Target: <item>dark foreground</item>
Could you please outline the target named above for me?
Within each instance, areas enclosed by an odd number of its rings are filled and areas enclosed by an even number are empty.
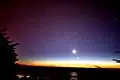
[[[21,69],[20,74],[23,74],[24,76],[25,77],[18,80],[120,80],[120,69],[110,69],[94,68],[67,68],[53,67],[55,68],[51,67],[41,67],[25,66],[21,66]],[[74,72],[74,74],[71,74],[71,72]]]

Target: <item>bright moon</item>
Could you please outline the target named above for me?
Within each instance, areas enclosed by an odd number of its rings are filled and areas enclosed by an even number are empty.
[[[73,51],[72,49],[72,53],[75,54],[78,52],[74,49]]]

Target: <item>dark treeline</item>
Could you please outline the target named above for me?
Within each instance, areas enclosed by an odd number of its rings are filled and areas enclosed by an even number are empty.
[[[0,56],[1,54],[0,58],[1,64],[1,68],[0,69],[2,70],[0,70],[2,74],[0,76],[1,79],[5,80],[9,79],[10,80],[16,80],[17,79],[16,74],[17,70],[17,66],[16,66],[15,62],[18,61],[17,56],[18,56],[15,52],[15,46],[19,44],[18,43],[13,41],[9,41],[10,37],[7,37],[6,29],[2,30],[0,32]]]

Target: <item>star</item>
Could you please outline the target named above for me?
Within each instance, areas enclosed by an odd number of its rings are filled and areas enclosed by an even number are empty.
[[[76,58],[79,59],[79,57]]]

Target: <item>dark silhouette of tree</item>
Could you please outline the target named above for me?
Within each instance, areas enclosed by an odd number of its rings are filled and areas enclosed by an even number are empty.
[[[120,63],[120,60],[116,59],[112,59],[112,61],[116,61],[116,63]]]
[[[1,77],[0,78],[6,80],[7,79],[12,80],[16,80],[17,76],[16,78],[16,72],[17,68],[15,62],[18,61],[17,56],[18,56],[15,51],[15,46],[19,44],[18,43],[13,41],[9,41],[9,39],[8,41],[9,37],[6,37],[6,32],[5,34],[6,29],[5,29],[1,31],[0,32],[0,56],[1,66],[1,70],[0,70],[2,74],[0,75]]]
[[[113,59],[111,60],[117,62],[115,63],[120,63],[120,59]],[[117,54],[120,54],[120,51],[116,51],[113,53]]]

